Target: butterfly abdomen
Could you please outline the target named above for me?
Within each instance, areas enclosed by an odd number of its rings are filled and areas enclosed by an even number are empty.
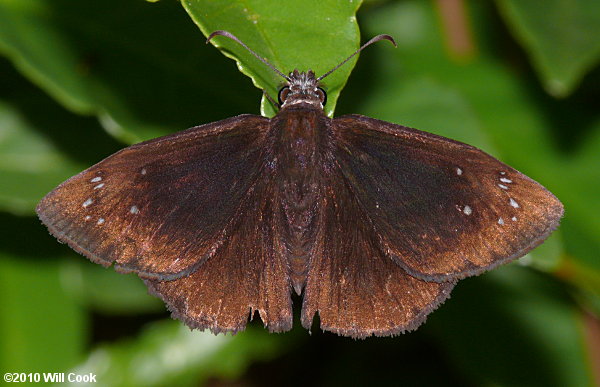
[[[327,133],[329,120],[321,110],[307,109],[300,105],[296,105],[280,112],[278,116],[273,120],[272,133],[278,140],[277,178],[282,215],[284,245],[286,246],[286,259],[288,263],[290,282],[297,294],[301,294],[306,282],[310,258],[315,246],[320,205],[322,201],[323,174],[322,167],[327,147]]]

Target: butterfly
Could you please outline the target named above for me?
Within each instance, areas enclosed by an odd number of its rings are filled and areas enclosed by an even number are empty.
[[[301,324],[309,330],[317,313],[323,330],[354,338],[393,335],[417,328],[447,298],[456,282],[521,257],[545,240],[556,229],[563,214],[562,203],[540,184],[475,147],[422,131],[359,115],[330,118],[323,113],[326,95],[320,81],[368,45],[384,39],[396,44],[389,35],[378,35],[329,72],[317,78],[313,71],[283,74],[228,31],[215,31],[206,42],[218,35],[234,39],[286,80],[279,93],[279,112],[272,118],[245,114],[136,144],[121,150],[58,186],[41,200],[36,211],[52,235],[92,261],[124,273],[134,272],[143,279],[151,293],[163,299],[171,313],[190,327],[217,333],[242,331],[257,312],[269,332],[289,331],[293,326],[292,291],[302,296]]]

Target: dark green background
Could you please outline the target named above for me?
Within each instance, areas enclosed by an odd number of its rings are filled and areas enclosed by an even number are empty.
[[[586,0],[529,0],[461,1],[466,18],[462,20],[439,1],[278,1],[256,0],[236,1],[164,0],[154,3],[137,0],[0,0],[0,326],[1,372],[94,372],[100,386],[190,385],[339,384],[591,386],[600,381],[600,207],[600,38],[600,3]],[[539,248],[517,262],[460,283],[449,300],[416,332],[397,337],[357,341],[299,328],[285,334],[267,334],[258,320],[237,336],[191,332],[179,322],[170,320],[162,302],[150,296],[137,276],[118,274],[91,263],[51,238],[33,213],[36,202],[56,185],[127,144],[242,113],[260,113],[261,92],[251,81],[274,96],[281,80],[235,44],[220,37],[214,40],[228,56],[239,58],[243,74],[212,45],[204,45],[205,34],[216,29],[230,30],[283,71],[312,69],[322,75],[374,34],[389,33],[399,42],[397,50],[385,42],[375,45],[327,79],[329,114],[357,113],[429,131],[476,145],[545,185],[565,203],[565,217],[560,228]],[[451,37],[462,26],[471,45],[462,51]],[[263,103],[264,114],[273,114],[272,106]]]

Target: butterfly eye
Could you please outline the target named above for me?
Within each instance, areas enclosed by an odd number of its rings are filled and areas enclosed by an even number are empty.
[[[318,95],[322,105],[324,106],[326,104],[327,100],[327,94],[323,88],[319,87],[317,89],[317,95]]]
[[[278,101],[280,105],[284,105],[283,104],[287,98],[290,91],[290,89],[288,86],[284,86],[286,87],[281,88],[278,94]]]

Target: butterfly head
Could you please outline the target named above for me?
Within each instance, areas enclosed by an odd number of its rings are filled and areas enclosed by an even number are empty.
[[[319,86],[319,82],[312,70],[305,72],[299,72],[298,70],[294,70],[287,78],[287,84],[280,89],[278,96],[279,104],[282,109],[288,106],[300,104],[308,104],[322,109],[326,102],[326,92]]]

